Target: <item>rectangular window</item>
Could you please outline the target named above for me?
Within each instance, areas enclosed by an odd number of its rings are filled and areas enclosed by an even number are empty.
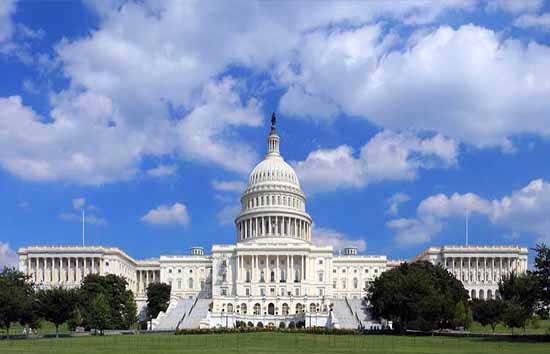
[[[295,296],[300,296],[300,288],[295,288]]]
[[[320,296],[324,296],[324,289],[322,288],[318,288],[318,295]]]
[[[245,294],[246,296],[250,296],[250,288],[245,288]]]

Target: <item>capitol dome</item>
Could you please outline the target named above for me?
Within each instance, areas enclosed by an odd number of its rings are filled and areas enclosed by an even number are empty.
[[[241,198],[241,211],[235,221],[237,228],[237,241],[243,241],[256,240],[261,238],[288,237],[309,242],[311,241],[311,219],[305,208],[305,196],[300,187],[299,179],[294,170],[289,164],[285,162],[279,151],[280,139],[276,131],[276,118],[273,112],[271,129],[268,139],[268,150],[265,158],[252,171],[249,176],[248,185]]]

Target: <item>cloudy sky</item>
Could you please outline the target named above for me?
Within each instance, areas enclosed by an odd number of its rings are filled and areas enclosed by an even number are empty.
[[[186,253],[191,246],[234,242],[233,220],[249,171],[263,156],[271,111],[278,111],[282,153],[295,168],[308,197],[308,209],[314,220],[314,239],[340,247],[356,245],[362,252],[406,259],[429,245],[464,244],[465,212],[470,211],[470,243],[533,245],[550,239],[550,1],[424,1],[285,2],[124,1],[0,1],[0,264],[13,264],[17,248],[32,244],[80,244],[80,211],[86,209],[88,244],[118,246],[137,258]]]

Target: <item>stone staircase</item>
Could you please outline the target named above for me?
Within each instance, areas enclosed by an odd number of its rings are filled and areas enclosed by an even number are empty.
[[[333,309],[333,313],[335,317],[338,322],[339,328],[344,329],[357,329],[361,327],[360,323],[355,316],[350,307],[346,301],[346,299],[335,299],[333,302],[334,306]]]
[[[369,310],[364,300],[360,299],[347,299],[349,305],[352,311],[358,318],[361,324],[362,328],[368,328],[372,322],[372,318]]]
[[[180,322],[185,315],[189,310],[194,303],[194,299],[179,299],[175,305],[170,305],[165,314],[160,312],[158,318],[153,321],[153,330],[167,331],[172,330],[176,330]]]
[[[368,305],[365,300],[355,299],[347,299],[350,308],[353,313],[359,321],[362,329],[367,330],[379,330],[387,327],[391,328],[392,326],[391,322],[389,322],[383,319],[374,319]]]
[[[194,304],[189,310],[177,328],[180,329],[185,329],[200,328],[201,321],[207,318],[209,306],[212,301],[211,299],[204,299],[198,298]]]

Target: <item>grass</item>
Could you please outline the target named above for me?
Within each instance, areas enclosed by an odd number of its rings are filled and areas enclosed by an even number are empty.
[[[137,353],[150,354],[201,353],[205,354],[254,353],[276,353],[280,354],[301,353],[331,354],[344,353],[397,354],[431,354],[493,354],[548,354],[550,350],[550,343],[515,342],[502,340],[498,341],[477,338],[422,337],[386,336],[339,336],[300,334],[274,333],[221,334],[213,335],[168,335],[150,334],[97,337],[79,337],[55,339],[20,340],[0,341],[0,353],[5,354],[26,353],[86,354],[91,353],[114,354]]]
[[[55,334],[55,326],[53,323],[46,321],[42,321],[40,328],[36,329],[36,333],[39,335],[44,335]],[[19,323],[13,323],[9,331],[10,335],[15,335],[22,334],[24,329]],[[64,324],[59,327],[59,333],[64,333],[68,332],[68,328],[66,324]],[[0,328],[0,335],[3,335],[7,333],[6,329]]]
[[[536,320],[533,322],[529,322],[526,328],[525,334],[547,334],[549,330],[550,322],[549,320]],[[484,327],[474,321],[469,329],[469,331],[477,333],[492,333],[492,329],[489,325]],[[498,324],[495,329],[495,333],[512,333],[511,329],[501,324]],[[513,332],[515,334],[523,334],[524,332],[523,328],[515,328]]]

